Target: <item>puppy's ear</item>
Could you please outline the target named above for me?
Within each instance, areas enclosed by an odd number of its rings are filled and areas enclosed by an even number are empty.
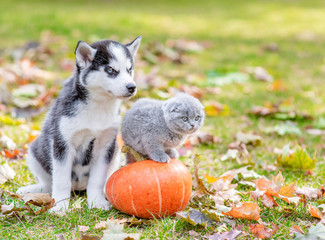
[[[131,54],[133,59],[135,58],[137,52],[141,42],[142,38],[142,36],[139,36],[130,43],[125,45],[127,47]]]
[[[82,41],[79,41],[75,50],[76,60],[77,65],[81,68],[84,68],[88,66],[93,60],[97,51],[97,50],[93,48],[86,43]]]

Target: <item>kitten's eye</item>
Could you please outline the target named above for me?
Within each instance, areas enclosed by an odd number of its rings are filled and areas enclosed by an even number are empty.
[[[200,116],[196,116],[195,119],[195,121],[198,121],[202,118]]]
[[[188,121],[188,117],[185,116],[181,118],[184,122],[187,122]]]
[[[106,72],[110,75],[114,75],[118,73],[116,70],[109,66],[107,66],[105,70],[106,70]]]

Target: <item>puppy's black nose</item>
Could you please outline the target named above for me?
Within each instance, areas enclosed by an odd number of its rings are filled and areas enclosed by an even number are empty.
[[[128,89],[129,93],[134,93],[136,89],[136,85],[131,83],[132,84],[129,84],[125,87]]]

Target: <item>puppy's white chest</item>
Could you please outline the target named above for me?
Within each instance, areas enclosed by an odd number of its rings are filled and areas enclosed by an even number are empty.
[[[104,102],[102,106],[90,104],[84,109],[80,110],[78,114],[72,117],[63,117],[60,122],[60,129],[65,139],[70,142],[76,147],[88,142],[95,138],[99,137],[104,133],[110,130],[117,129],[120,123],[120,117],[118,111],[119,105],[115,104],[106,106]]]

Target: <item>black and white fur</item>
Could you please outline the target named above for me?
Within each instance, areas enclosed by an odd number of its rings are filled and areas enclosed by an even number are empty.
[[[106,179],[110,175],[120,167],[120,156],[116,141],[116,137],[120,123],[119,109],[122,100],[128,99],[136,94],[136,86],[134,80],[134,59],[141,41],[141,36],[126,45],[114,41],[104,40],[89,45],[81,40],[75,49],[76,61],[76,69],[74,75],[68,79],[45,120],[41,134],[31,145],[28,152],[27,161],[30,169],[36,178],[36,184],[23,187],[18,190],[19,193],[36,192],[44,192],[51,193],[56,203],[55,207],[50,210],[54,212],[68,209],[71,190],[87,190],[88,208],[99,208],[107,210],[110,206],[106,199],[103,191]]]

